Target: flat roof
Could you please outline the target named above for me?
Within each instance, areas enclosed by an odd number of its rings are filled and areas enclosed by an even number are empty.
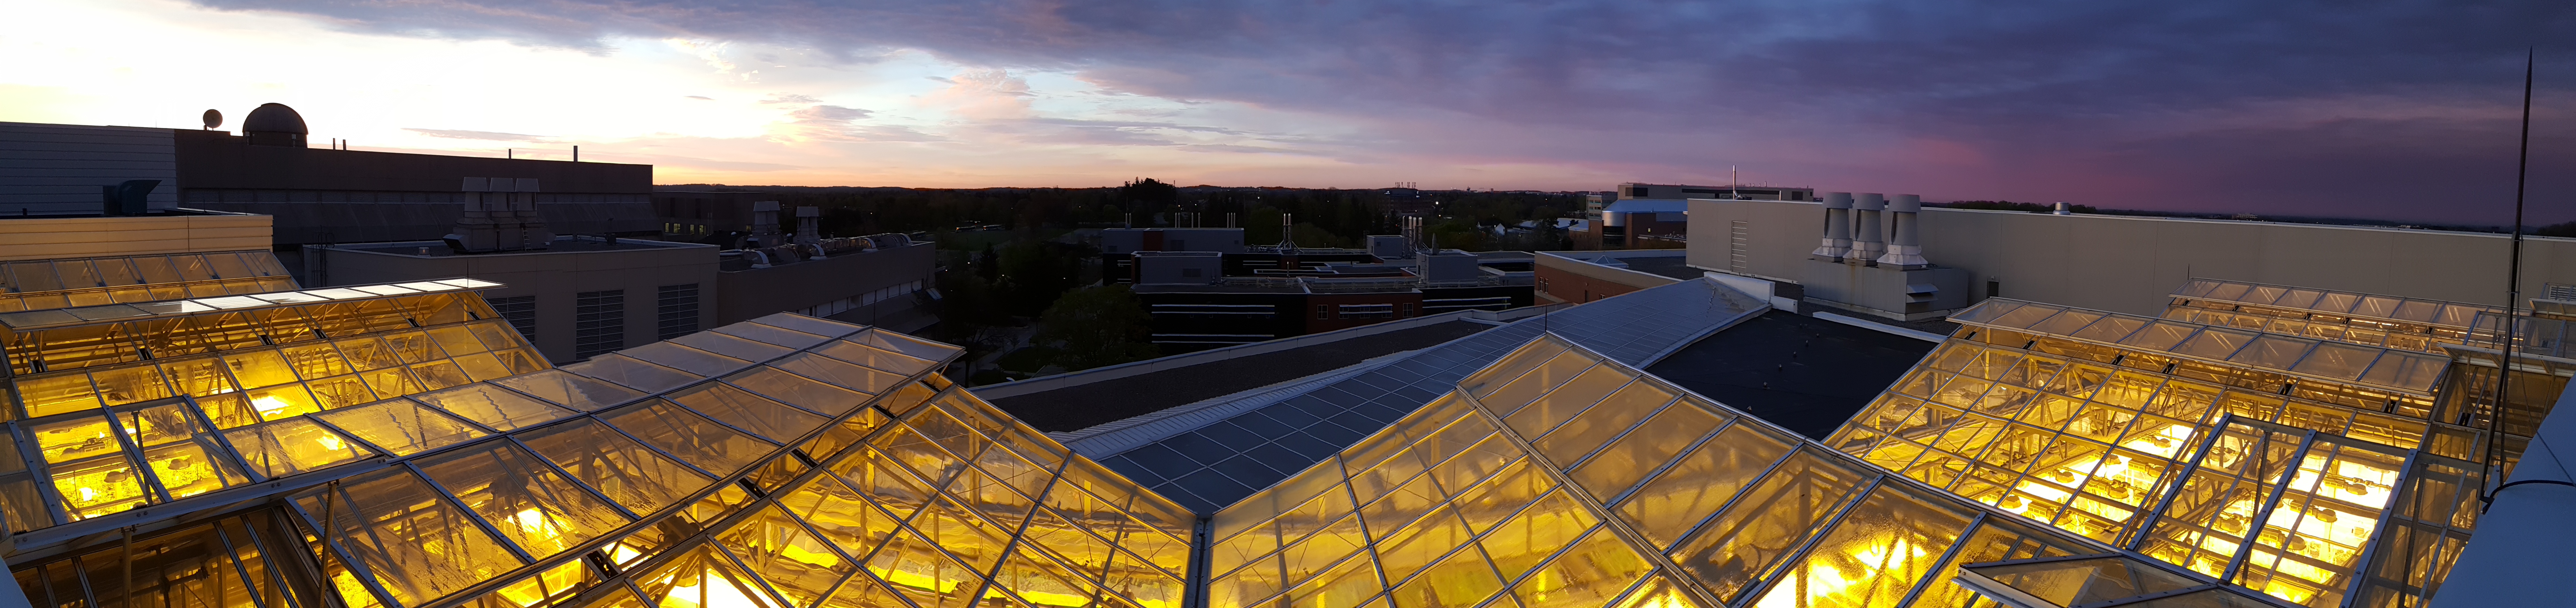
[[[1491,325],[1461,320],[1344,339],[1286,350],[1227,359],[1045,391],[989,400],[998,408],[1043,431],[1058,432],[1078,430],[1203,400],[1333,370],[1375,357],[1430,347],[1488,329]]]
[[[552,241],[547,249],[529,249],[461,254],[454,251],[443,241],[415,241],[324,245],[320,247],[334,250],[433,258],[442,257],[507,255],[522,255],[649,250],[688,247],[715,247],[711,245],[640,239],[620,239],[613,243],[590,237],[567,237]]]
[[[1930,352],[1938,343],[1775,310],[1700,340],[1646,368],[1647,372],[1807,437],[1821,440],[1850,418]]]
[[[1690,267],[1685,256],[1639,256],[1616,258],[1626,264],[1626,269],[1683,280],[1702,278],[1706,271]]]

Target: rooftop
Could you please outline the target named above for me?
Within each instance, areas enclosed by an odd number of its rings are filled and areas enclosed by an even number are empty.
[[[999,408],[1045,432],[1075,431],[1211,398],[1337,369],[1367,359],[1434,346],[1493,327],[1487,324],[1457,320],[1423,326],[1329,341],[1291,349],[1213,361],[1074,386],[990,399]]]
[[[1893,383],[1937,344],[1930,341],[1774,310],[1707,337],[1645,368],[1647,372],[1812,439],[1822,439],[1876,397],[1880,388]]]
[[[425,258],[555,254],[655,250],[675,248],[713,248],[713,245],[641,239],[617,239],[613,243],[595,236],[559,236],[545,249],[510,250],[485,253],[461,254],[454,251],[443,241],[417,241],[324,245],[319,247],[340,251],[349,251]]]

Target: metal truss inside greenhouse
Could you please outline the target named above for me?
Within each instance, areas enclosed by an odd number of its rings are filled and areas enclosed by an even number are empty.
[[[1950,493],[2301,605],[2409,606],[2432,593],[2474,528],[2479,487],[2490,471],[2508,472],[2570,370],[2540,360],[2516,367],[2532,394],[2513,400],[2500,421],[2478,387],[2491,386],[2495,360],[2458,348],[2449,362],[2404,349],[2377,348],[1997,299],[1952,316],[1964,327],[1826,442],[1836,449]]]

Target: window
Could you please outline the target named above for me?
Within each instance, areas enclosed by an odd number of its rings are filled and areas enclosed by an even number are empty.
[[[1403,303],[1401,306],[1401,312],[1399,316],[1407,318],[1414,316],[1413,311],[1414,303]]]
[[[491,298],[487,301],[500,316],[512,325],[526,341],[532,344],[536,341],[536,332],[535,295]]]
[[[657,339],[666,340],[698,331],[699,301],[699,283],[659,286],[657,304],[658,322]]]
[[[1329,305],[1319,304],[1315,306],[1315,319],[1321,320],[1329,318]]]
[[[1986,296],[1987,298],[2001,297],[1999,280],[1990,279],[1987,283]]]
[[[1347,319],[1381,319],[1394,317],[1396,307],[1392,304],[1344,304],[1339,306],[1339,317]]]
[[[608,291],[581,292],[576,295],[575,344],[575,359],[585,359],[624,348],[624,290],[606,290]]]

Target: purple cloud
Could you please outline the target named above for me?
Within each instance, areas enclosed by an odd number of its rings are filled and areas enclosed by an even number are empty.
[[[1709,181],[1733,165],[1759,166],[1773,179],[1827,188],[1919,191],[1938,198],[2069,200],[2104,206],[2363,216],[2468,223],[2497,223],[2511,197],[2512,112],[2522,47],[2544,42],[2543,119],[2568,118],[2576,58],[2555,41],[2576,28],[2576,5],[2543,0],[2330,2],[2189,0],[2161,3],[1916,3],[1891,0],[1698,2],[1575,0],[1527,3],[966,0],[947,3],[634,0],[347,2],[332,0],[196,0],[211,7],[310,13],[356,29],[597,49],[603,36],[680,36],[798,44],[860,62],[894,48],[925,49],[951,61],[997,68],[1071,70],[1112,91],[1177,99],[1227,101],[1341,118],[1385,142],[1375,150],[1414,162],[1555,164],[1625,172],[1642,181]],[[2536,167],[2576,159],[2566,127],[2543,127],[2534,149]],[[1132,127],[1064,124],[1081,138],[1134,145],[1153,138]],[[2547,177],[2534,192],[2576,196],[2576,178]],[[2535,212],[2544,220],[2576,219],[2576,208]],[[1609,184],[1536,183],[1529,187],[1605,187]]]

